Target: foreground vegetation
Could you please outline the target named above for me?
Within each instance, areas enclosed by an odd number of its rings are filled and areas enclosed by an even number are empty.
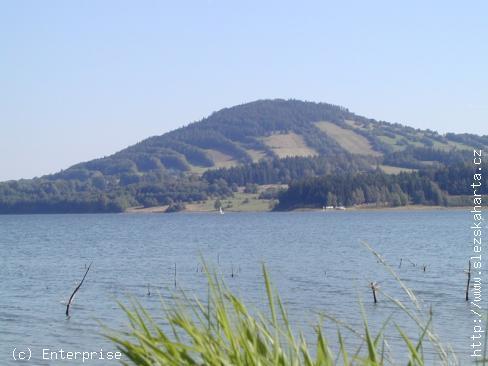
[[[427,362],[424,356],[424,348],[431,348],[437,365],[459,365],[454,353],[440,342],[432,330],[430,315],[424,320],[416,298],[397,276],[392,272],[412,302],[411,307],[385,295],[416,324],[418,331],[414,338],[404,332],[400,325],[394,325],[405,346],[399,354],[391,354],[385,331],[392,321],[388,317],[380,329],[374,333],[363,314],[364,324],[362,329],[352,329],[341,322],[331,318],[337,324],[336,347],[331,347],[331,334],[326,335],[320,322],[314,327],[315,340],[311,341],[291,326],[285,307],[271,284],[267,271],[263,266],[264,283],[267,295],[268,311],[264,312],[249,309],[243,301],[228,289],[223,281],[214,274],[208,275],[209,293],[206,303],[192,299],[183,294],[174,298],[172,304],[164,305],[163,327],[139,305],[135,304],[132,308],[123,307],[130,321],[130,330],[124,333],[110,332],[108,336],[126,356],[131,365],[210,365],[281,365],[285,366],[314,365],[366,365],[371,366],[396,364],[394,360],[403,359],[408,366],[431,364],[432,358]],[[347,340],[356,336],[360,346],[356,348],[349,348]],[[375,253],[379,261],[386,265],[380,256]]]

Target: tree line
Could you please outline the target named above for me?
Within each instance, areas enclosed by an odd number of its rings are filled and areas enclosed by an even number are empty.
[[[366,173],[330,175],[319,177],[311,177],[291,182],[288,189],[278,195],[279,204],[274,209],[279,210],[288,210],[302,207],[347,206],[370,204],[380,206],[403,206],[409,204],[440,205],[465,204],[470,203],[468,194],[472,194],[471,182],[473,181],[473,174],[478,173],[472,167],[463,163],[453,167],[446,167],[410,173],[401,173],[397,175],[390,175],[378,170]],[[483,188],[480,192],[484,195],[488,194],[485,177]],[[452,200],[452,195],[456,196],[465,195],[464,200]]]

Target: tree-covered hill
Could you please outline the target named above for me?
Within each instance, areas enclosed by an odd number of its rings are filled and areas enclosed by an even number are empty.
[[[431,130],[421,130],[359,116],[340,106],[294,100],[261,100],[221,110],[199,121],[162,135],[151,137],[110,156],[74,165],[60,172],[29,180],[12,181],[0,183],[0,213],[63,212],[120,212],[131,206],[151,206],[199,201],[232,195],[237,186],[249,184],[285,184],[308,177],[364,173],[381,170],[387,173],[395,172],[439,169],[462,163],[467,160],[473,148],[484,149],[488,148],[488,137],[465,134],[451,134],[441,135]]]

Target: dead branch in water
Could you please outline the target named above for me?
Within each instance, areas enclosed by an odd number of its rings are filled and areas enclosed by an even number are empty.
[[[174,268],[174,286],[176,289],[177,285],[177,268],[176,263],[175,261]]]
[[[378,284],[375,282],[371,282],[369,287],[371,288],[373,295],[374,303],[378,303],[377,302],[376,292],[379,288]]]
[[[79,290],[83,283],[91,267],[92,263],[90,263],[81,281],[77,287],[75,289],[71,295],[68,301],[66,309],[66,316],[69,317],[69,309],[73,299],[77,291]]]

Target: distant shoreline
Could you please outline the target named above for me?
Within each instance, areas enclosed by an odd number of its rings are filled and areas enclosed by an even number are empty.
[[[330,209],[323,212],[325,213],[329,213],[353,211],[357,212],[360,211],[368,212],[373,211],[416,211],[439,210],[462,210],[469,209],[469,206],[450,206],[420,205],[407,205],[405,206],[389,207],[361,206],[349,207],[344,210]],[[158,213],[164,213],[168,206],[156,206],[152,207],[144,208],[133,207],[129,208],[122,213],[129,214]],[[220,211],[213,209],[202,209],[194,205],[189,204],[185,210],[179,211],[181,213],[217,213]],[[233,213],[250,212],[254,213],[263,212],[275,212],[270,210],[242,210],[229,208],[223,212]],[[279,212],[322,212],[323,210],[319,208],[299,208],[287,211],[276,211]]]

